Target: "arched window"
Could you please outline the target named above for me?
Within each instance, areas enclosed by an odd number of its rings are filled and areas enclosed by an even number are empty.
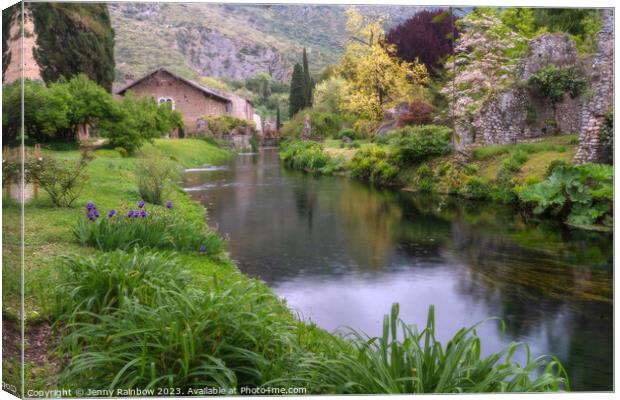
[[[169,97],[161,97],[158,99],[158,103],[161,104],[166,103],[170,103],[172,111],[173,110],[175,110],[175,104],[174,99],[173,99]]]

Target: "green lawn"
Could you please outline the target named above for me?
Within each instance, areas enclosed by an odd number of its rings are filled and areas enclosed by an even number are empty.
[[[72,229],[77,219],[82,216],[84,205],[91,200],[102,210],[133,204],[140,200],[133,173],[136,158],[132,157],[123,158],[116,151],[107,149],[94,150],[94,158],[87,167],[88,179],[80,196],[72,208],[55,208],[46,193],[40,190],[39,196],[25,205],[25,277],[27,316],[35,319],[48,317],[48,309],[50,289],[45,283],[53,278],[53,262],[55,257],[62,254],[87,254],[95,251],[79,246],[74,239]],[[3,267],[6,272],[3,287],[5,291],[5,313],[16,315],[19,302],[19,280],[16,274],[8,271],[18,271],[20,255],[19,250],[20,206],[15,202],[4,198],[3,205],[4,258]],[[171,158],[186,167],[191,167],[206,164],[219,164],[226,161],[229,156],[228,152],[200,140],[194,139],[173,140],[167,139],[158,139],[151,145],[145,146],[145,151],[154,152]],[[182,210],[186,217],[204,220],[206,210],[199,204],[194,202],[181,190],[177,188],[169,196],[177,208]],[[79,151],[71,146],[64,146],[70,149],[58,150],[44,149],[44,152],[63,159],[79,159]]]

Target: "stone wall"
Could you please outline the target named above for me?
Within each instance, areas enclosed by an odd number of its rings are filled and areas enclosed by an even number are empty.
[[[550,101],[535,95],[525,85],[528,79],[539,70],[550,65],[561,67],[574,66],[580,73],[585,74],[583,63],[579,56],[574,42],[568,35],[557,33],[555,34],[544,34],[530,41],[528,53],[517,68],[515,82],[509,90],[493,94],[468,120],[457,121],[455,129],[459,139],[455,144],[457,149],[462,150],[474,145],[507,144],[516,143],[522,140],[560,133],[577,133],[580,129],[580,116],[584,101],[579,97],[574,99],[567,95],[554,106]]]
[[[591,76],[592,88],[592,98],[585,105],[581,113],[581,126],[578,150],[574,158],[575,163],[600,162],[603,158],[603,148],[600,142],[600,132],[606,121],[605,114],[613,108],[613,94],[614,28],[614,19],[613,8],[602,10],[602,26],[599,36],[599,41],[597,51],[592,61],[592,72]]]

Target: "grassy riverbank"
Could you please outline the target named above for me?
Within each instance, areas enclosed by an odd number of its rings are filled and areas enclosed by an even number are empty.
[[[193,394],[187,390],[209,386],[234,389],[262,386],[284,388],[304,387],[308,393],[365,393],[558,390],[567,387],[561,367],[552,359],[532,362],[523,370],[504,357],[519,346],[514,345],[483,360],[479,355],[480,341],[472,330],[462,330],[442,352],[434,336],[434,317],[431,310],[426,330],[419,333],[409,330],[399,318],[397,306],[385,321],[385,336],[376,340],[357,335],[345,340],[310,324],[300,322],[266,284],[243,275],[223,252],[204,252],[198,246],[173,246],[182,239],[188,241],[205,231],[205,210],[178,187],[170,194],[172,210],[146,203],[147,217],[128,222],[125,214],[107,217],[108,209],[125,210],[135,208],[140,198],[133,175],[137,159],[120,157],[114,150],[98,149],[88,167],[88,181],[74,208],[54,208],[44,192],[26,205],[26,341],[28,389],[71,388],[179,388],[171,395]],[[18,244],[19,204],[4,201],[4,320],[17,313],[19,282],[10,275],[19,261]],[[171,158],[186,167],[223,162],[228,153],[201,140],[158,140],[146,149],[151,157]],[[175,225],[174,233],[187,226],[186,237],[159,239],[149,230],[132,231],[141,236],[106,251],[98,250],[103,242],[79,244],[73,232],[82,220],[84,229],[97,229],[103,241],[125,232],[133,224],[158,223],[158,218]],[[44,156],[78,160],[78,149],[44,149]],[[12,354],[6,354],[3,367],[7,381],[18,381],[17,363],[9,361]],[[94,202],[102,217],[89,223],[84,212]],[[528,374],[540,365],[547,369],[538,379],[531,379]],[[395,332],[405,329],[406,342],[395,339]]]
[[[315,174],[336,174],[347,175],[373,184],[398,188],[409,191],[456,195],[469,199],[510,203],[538,217],[558,219],[574,227],[609,231],[613,223],[611,215],[613,168],[604,164],[572,165],[578,142],[577,135],[561,135],[532,140],[517,144],[482,146],[470,149],[469,154],[450,152],[448,136],[437,127],[429,126],[422,130],[400,131],[391,135],[379,137],[372,140],[357,140],[346,144],[339,140],[327,140],[323,143],[297,141],[285,142],[282,147],[281,157],[287,166]]]

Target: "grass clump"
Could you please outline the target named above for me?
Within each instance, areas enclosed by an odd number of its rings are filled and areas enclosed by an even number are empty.
[[[138,204],[138,209],[120,210],[110,209],[106,216],[100,216],[96,206],[92,203],[87,204],[85,216],[79,219],[74,229],[74,234],[80,244],[97,248],[104,251],[120,249],[127,250],[137,246],[158,249],[165,249],[181,251],[198,252],[210,256],[216,255],[224,251],[224,244],[222,238],[215,232],[210,230],[202,223],[185,219],[181,214],[174,211],[172,202],[168,202],[165,208],[155,208],[147,211],[145,203],[141,200]]]
[[[136,181],[141,198],[153,204],[163,205],[164,200],[174,184],[174,180],[178,178],[180,173],[178,164],[153,152],[145,154],[137,160],[135,170]]]
[[[399,305],[394,303],[390,314],[384,317],[382,337],[371,337],[352,330],[346,337],[350,340],[343,344],[335,358],[313,363],[316,369],[305,383],[308,387],[314,387],[324,392],[350,394],[409,393],[468,393],[556,391],[569,389],[568,377],[560,361],[553,357],[542,356],[532,360],[528,344],[513,342],[501,351],[482,357],[481,352],[482,344],[475,330],[479,324],[459,330],[444,346],[435,336],[436,329],[434,307],[430,306],[426,326],[420,331],[417,326],[410,326],[399,318]],[[513,360],[519,350],[525,351],[525,360],[523,364]]]

